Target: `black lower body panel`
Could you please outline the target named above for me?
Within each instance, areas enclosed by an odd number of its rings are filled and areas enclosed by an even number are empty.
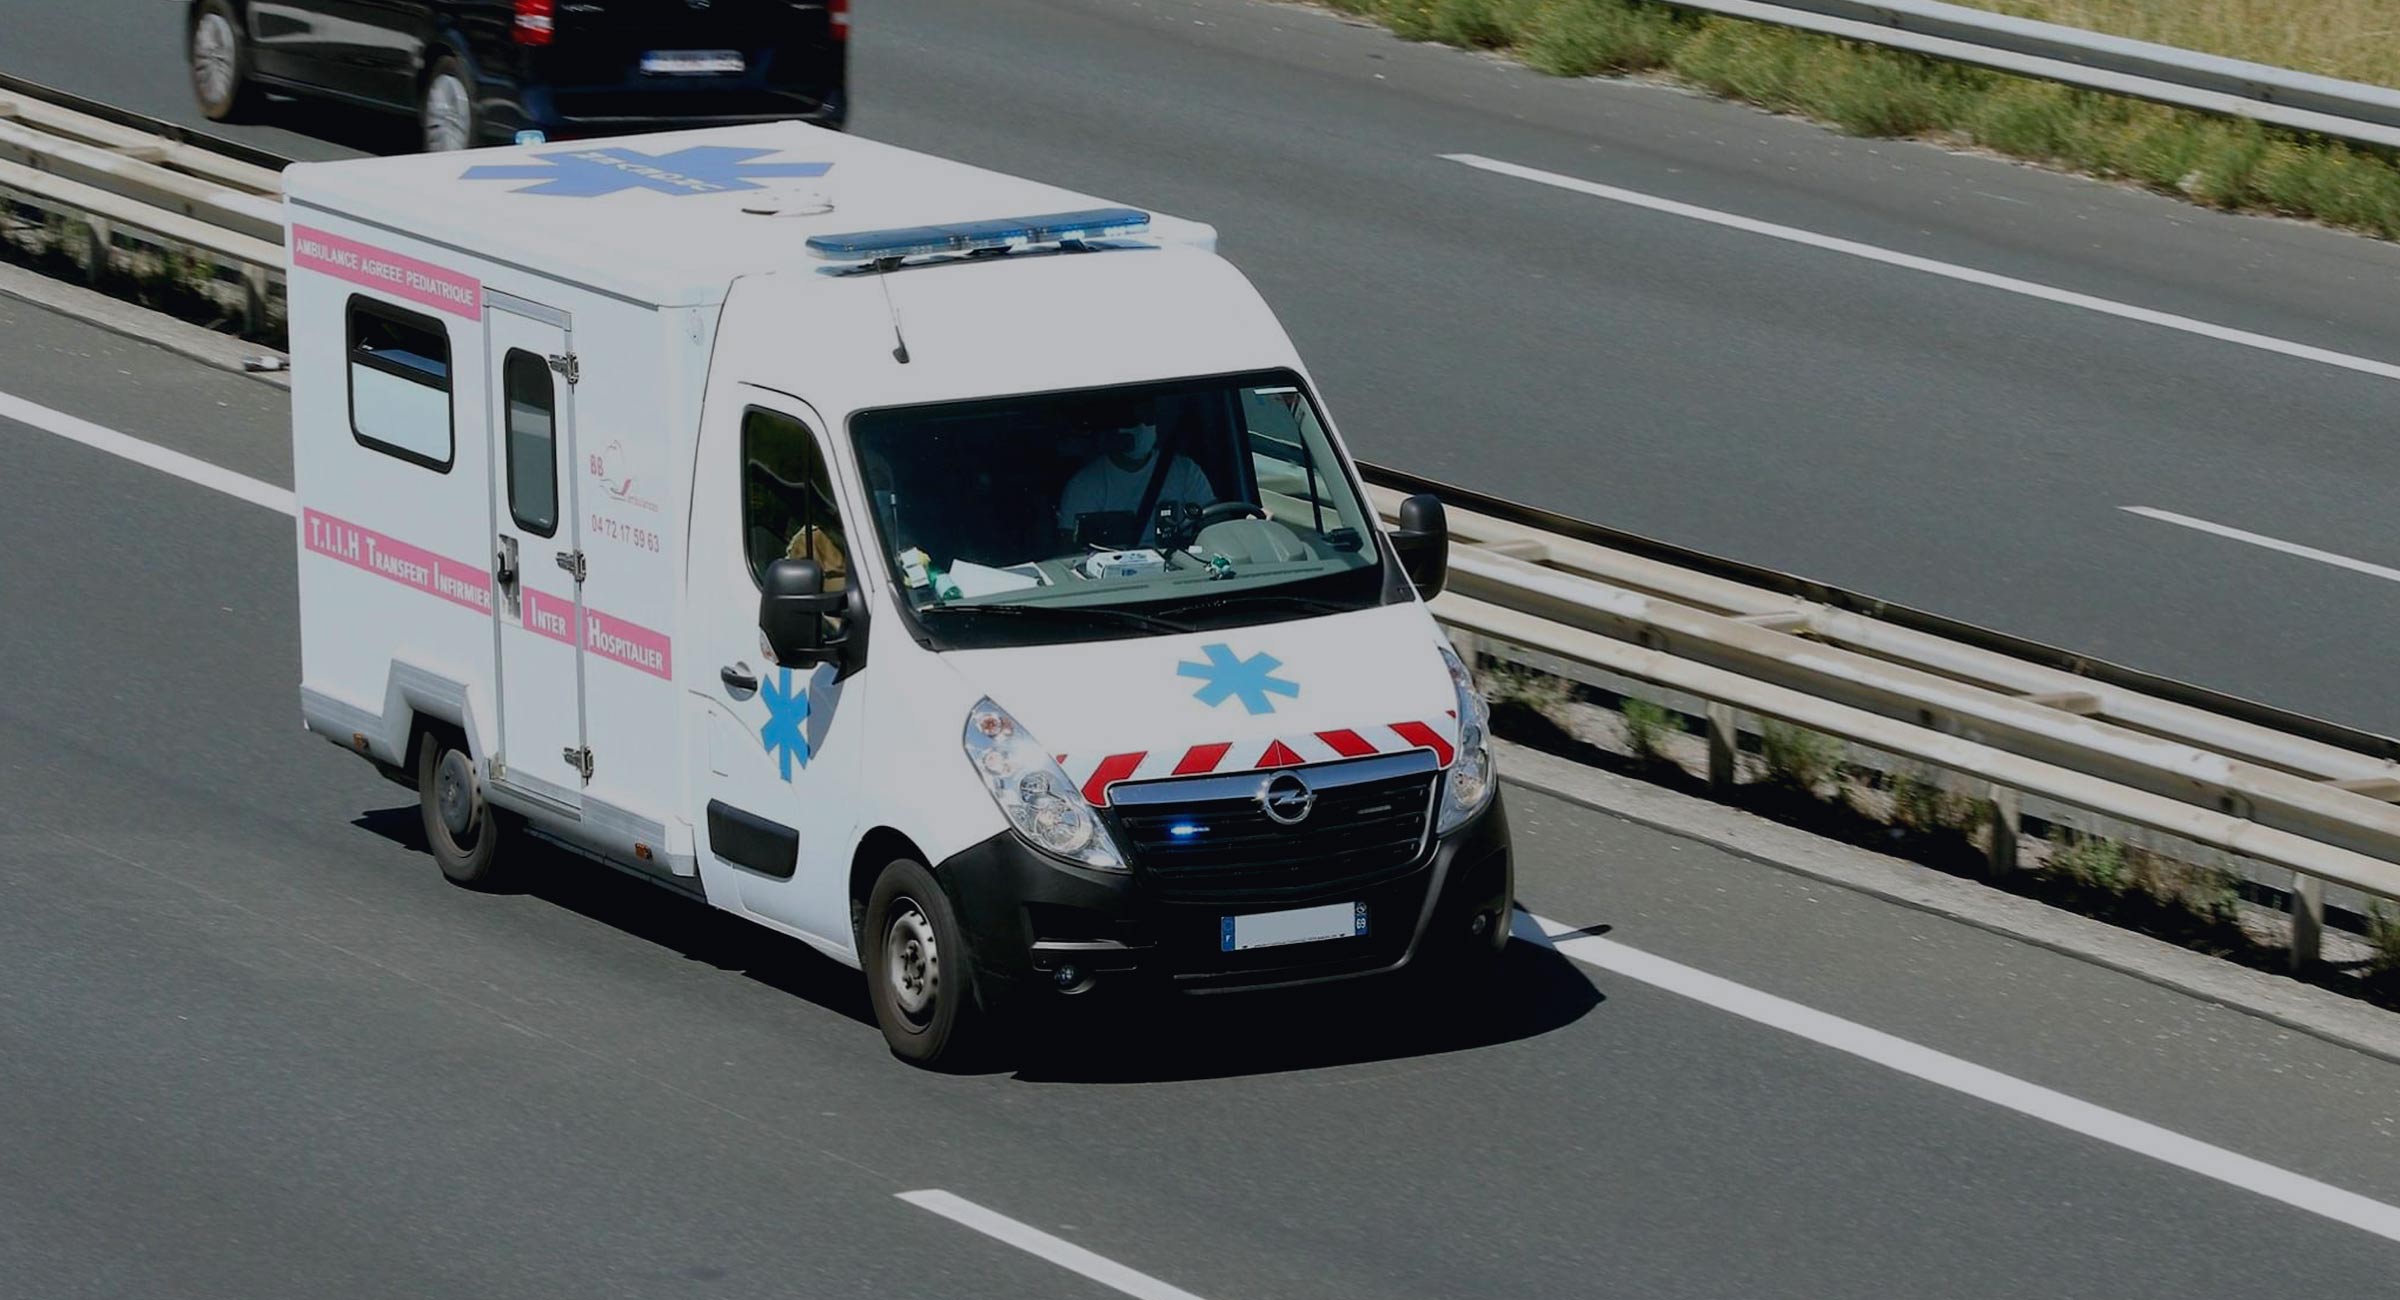
[[[1202,898],[1156,888],[1137,867],[1123,874],[1060,863],[1005,832],[951,857],[935,869],[958,909],[979,978],[988,985],[1035,989],[1060,984],[1062,967],[1115,982],[1133,981],[1193,993],[1307,984],[1395,971],[1443,952],[1504,944],[1514,898],[1510,836],[1499,798],[1480,816],[1423,851],[1405,871],[1364,884],[1335,884],[1318,894],[1280,889],[1270,898],[1223,894]],[[1240,951],[1225,951],[1224,918],[1336,903],[1365,906],[1366,934]]]

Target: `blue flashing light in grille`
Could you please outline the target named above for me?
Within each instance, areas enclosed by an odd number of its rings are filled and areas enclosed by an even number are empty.
[[[808,237],[806,245],[811,253],[830,260],[870,261],[1076,241],[1139,233],[1149,228],[1150,214],[1129,208],[1104,208],[1090,210]]]
[[[1177,823],[1168,828],[1169,835],[1177,839],[1188,839],[1203,833],[1208,829],[1204,826],[1188,823]]]

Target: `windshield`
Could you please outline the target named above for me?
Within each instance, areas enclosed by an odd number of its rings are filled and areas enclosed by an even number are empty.
[[[1265,374],[871,411],[853,417],[852,431],[883,552],[926,639],[947,646],[995,645],[1142,635],[1338,612],[1380,604],[1388,598],[1375,533],[1305,390],[1289,371]]]

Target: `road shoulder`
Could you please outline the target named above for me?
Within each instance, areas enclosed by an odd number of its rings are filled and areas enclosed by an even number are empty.
[[[1500,741],[1506,779],[1577,805],[1709,845],[1726,853],[2026,942],[2233,1009],[2400,1065],[2400,1017],[2341,995],[2215,958],[1909,862],[1849,846],[1725,806]]]

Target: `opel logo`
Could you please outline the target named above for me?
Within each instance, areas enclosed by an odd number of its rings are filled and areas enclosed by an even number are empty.
[[[1306,819],[1312,810],[1316,797],[1315,791],[1296,773],[1285,771],[1276,774],[1264,784],[1258,797],[1262,809],[1271,820],[1282,825],[1295,825]]]

